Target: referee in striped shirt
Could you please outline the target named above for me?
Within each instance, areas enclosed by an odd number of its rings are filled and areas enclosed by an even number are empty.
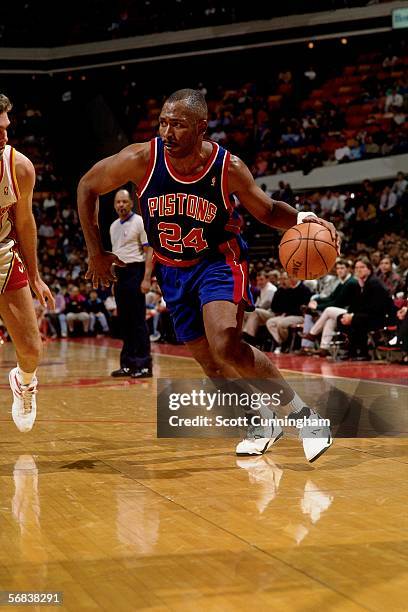
[[[130,195],[127,190],[122,189],[115,194],[114,206],[119,218],[110,225],[110,234],[112,245],[112,252],[127,265],[123,267],[117,266],[115,271],[117,278],[114,290],[123,345],[120,356],[120,368],[112,372],[110,376],[117,377],[147,378],[152,376],[152,363],[150,349],[150,341],[145,316],[146,312],[145,295],[150,290],[151,280],[151,257],[146,257],[150,249],[147,242],[147,237],[144,229],[142,217],[134,212]]]

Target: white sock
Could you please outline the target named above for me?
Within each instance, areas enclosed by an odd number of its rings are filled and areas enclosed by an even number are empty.
[[[307,405],[300,397],[296,392],[294,392],[294,396],[292,400],[285,406],[289,409],[291,414],[294,413],[299,413],[303,408],[307,406]]]
[[[36,373],[36,369],[34,372],[28,373],[23,371],[20,367],[21,366],[17,366],[18,368],[18,375],[19,379],[23,385],[29,385],[32,381]]]

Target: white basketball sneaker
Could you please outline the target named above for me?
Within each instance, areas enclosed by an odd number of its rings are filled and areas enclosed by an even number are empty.
[[[269,425],[265,426],[261,425],[255,425],[249,424],[248,428],[247,437],[238,444],[236,448],[236,455],[242,456],[263,455],[283,434],[283,429],[278,425]]]
[[[36,407],[37,379],[35,376],[29,385],[22,385],[18,377],[18,368],[16,367],[10,371],[9,376],[10,387],[13,393],[12,418],[20,432],[27,432],[31,430],[34,424],[36,417]]]
[[[333,441],[330,428],[326,425],[315,425],[311,422],[300,429],[299,436],[303,443],[303,447],[306,458],[309,462],[313,462],[316,460],[332,445]],[[304,416],[312,421],[321,419],[320,415],[310,408],[304,407],[299,413],[291,414],[297,418],[302,418]]]

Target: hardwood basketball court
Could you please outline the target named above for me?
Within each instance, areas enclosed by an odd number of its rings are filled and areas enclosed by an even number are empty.
[[[74,611],[190,610],[245,611],[256,609],[289,610],[406,610],[407,548],[408,441],[403,436],[391,437],[336,439],[333,447],[315,464],[306,463],[300,443],[286,437],[262,458],[238,458],[234,455],[235,439],[156,439],[156,381],[113,380],[108,374],[118,364],[118,348],[114,341],[49,342],[39,376],[38,417],[33,431],[27,434],[19,433],[11,419],[11,395],[6,374],[14,365],[12,345],[1,346],[1,506],[0,591],[63,591],[64,603],[59,609]],[[408,388],[404,384],[405,370],[387,366],[365,367],[363,395],[369,397],[381,378],[385,396],[391,398],[401,415],[407,410]],[[155,377],[200,377],[199,369],[180,347],[158,348],[155,357]],[[294,361],[283,357],[279,364],[286,370],[304,370],[303,378],[333,375],[343,386],[362,374],[349,366],[337,370],[316,361]]]

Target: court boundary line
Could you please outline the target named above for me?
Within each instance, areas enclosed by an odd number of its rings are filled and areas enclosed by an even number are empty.
[[[293,373],[300,374],[303,376],[311,376],[323,378],[330,378],[342,380],[355,381],[362,381],[374,384],[382,384],[397,386],[407,389],[408,385],[405,385],[401,383],[397,383],[385,381],[381,381],[369,379],[354,378],[346,376],[341,376],[332,374],[328,375],[312,372],[303,372],[300,370],[294,370],[286,368],[281,368],[277,366],[274,362],[272,362],[279,371],[280,372]],[[155,356],[164,357],[168,357],[180,359],[185,359],[189,360],[194,361],[193,357],[160,353],[154,353]]]
[[[375,384],[394,386],[400,387],[406,389],[408,384],[398,383],[386,381],[382,381],[371,379],[354,378],[347,376],[342,376],[335,374],[326,375],[321,373],[311,372],[304,372],[300,370],[284,368],[280,368],[276,363],[271,360],[277,369],[281,372],[300,374],[304,377],[307,376],[311,376],[323,378],[329,378],[352,381],[362,381]],[[152,356],[169,357],[179,359],[194,361],[194,358],[190,356],[170,354],[159,351],[152,351]],[[67,340],[74,345],[87,346],[76,339],[75,338],[73,343],[71,338]],[[120,350],[120,347],[112,346],[108,346],[108,348]],[[92,342],[92,346],[101,346],[96,342]],[[265,354],[269,357],[270,353],[263,353]],[[154,376],[153,379],[157,379],[159,377]],[[173,347],[178,345],[169,345]]]

